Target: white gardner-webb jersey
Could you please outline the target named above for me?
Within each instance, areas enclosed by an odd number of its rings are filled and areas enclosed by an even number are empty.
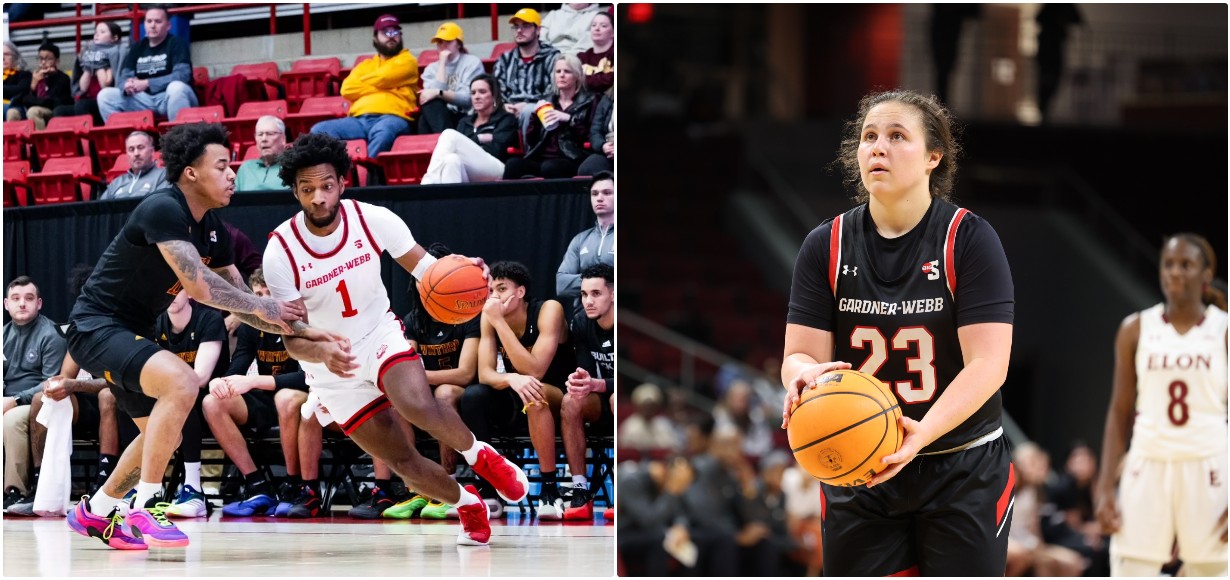
[[[308,231],[302,211],[278,226],[270,235],[263,262],[266,280],[273,298],[290,301],[302,297],[308,313],[308,325],[343,334],[355,343],[383,324],[400,322],[391,312],[389,297],[381,276],[380,253],[385,249],[396,259],[414,247],[415,241],[404,221],[388,209],[352,200],[341,200],[339,211],[340,224],[330,236],[319,237]]]
[[[1136,415],[1130,449],[1133,454],[1156,459],[1193,459],[1226,453],[1227,431],[1227,314],[1213,305],[1207,307],[1202,321],[1182,335],[1164,318],[1165,304],[1158,304],[1140,313],[1140,333],[1135,356],[1137,379]]]

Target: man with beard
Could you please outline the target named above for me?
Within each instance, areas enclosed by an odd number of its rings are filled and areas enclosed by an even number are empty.
[[[368,155],[373,158],[380,153],[389,150],[397,137],[410,132],[412,120],[418,110],[415,91],[418,81],[418,66],[416,58],[403,47],[401,26],[397,17],[387,14],[376,19],[373,35],[373,45],[377,52],[374,57],[356,65],[341,85],[341,95],[351,102],[349,117],[321,122],[313,126],[312,132],[325,134],[341,140],[364,139],[368,140]]]
[[[508,112],[519,115],[524,130],[524,123],[539,101],[550,100],[551,75],[556,59],[561,54],[558,50],[538,37],[542,20],[536,10],[524,8],[517,11],[509,21],[518,50],[511,50],[500,56],[494,68],[494,76],[499,79],[506,103],[505,108]]]

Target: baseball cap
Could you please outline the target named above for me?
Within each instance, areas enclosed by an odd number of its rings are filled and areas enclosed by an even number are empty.
[[[455,23],[451,22],[446,22],[441,24],[430,42],[434,43],[443,41],[444,42],[455,40],[459,40],[464,41],[464,33],[461,27]]]
[[[390,14],[386,14],[377,18],[374,25],[374,30],[377,31],[394,28],[401,30],[399,19],[395,16]]]
[[[526,23],[533,24],[537,26],[541,26],[541,18],[539,14],[536,10],[529,8],[522,8],[515,13],[509,20],[510,24],[515,20],[520,20]]]

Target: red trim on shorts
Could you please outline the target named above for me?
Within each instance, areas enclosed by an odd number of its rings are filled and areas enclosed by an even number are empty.
[[[292,268],[296,289],[300,289],[299,269],[295,261],[293,254],[289,249],[288,245],[282,236],[278,232],[274,231],[269,234],[270,238],[276,238],[281,244],[286,254]]]
[[[996,526],[1001,525],[1006,514],[1014,490],[1015,480],[1015,473],[1013,464],[1009,463],[1009,469],[1008,480],[1005,488],[996,504]]]
[[[369,241],[374,249],[378,258],[382,251],[381,249],[374,239],[366,223],[358,203],[357,201],[351,200],[359,221]]]
[[[411,346],[409,350],[398,353],[391,356],[382,363],[379,370],[376,385],[381,392],[385,392],[383,385],[383,378],[386,372],[395,364],[408,360],[418,360],[419,356],[415,349]]]
[[[921,575],[918,566],[914,565],[904,570],[894,573],[887,575],[887,577],[917,577]]]
[[[296,238],[307,253],[313,257],[318,259],[331,257],[339,252],[344,247],[348,237],[348,220],[344,205],[339,202],[340,207],[339,212],[341,214],[343,231],[340,242],[336,248],[323,254],[319,254],[313,251],[305,241],[297,225],[297,216],[291,218],[290,223],[292,231]]]
[[[371,402],[353,416],[343,424],[339,424],[344,434],[348,436],[360,427],[364,423],[378,413],[390,407],[391,403],[383,394]]]
[[[945,270],[946,282],[951,296],[955,300],[956,277],[954,260],[955,252],[955,239],[958,228],[965,215],[969,213],[969,209],[959,208],[950,222],[945,240]]]
[[[827,512],[827,502],[822,488],[819,492],[820,496],[821,514],[820,512],[821,521],[824,522]]]
[[[837,294],[837,282],[838,270],[841,257],[841,231],[843,219],[843,215],[838,215],[833,221],[830,236],[829,263],[829,277],[830,285],[835,298]]]

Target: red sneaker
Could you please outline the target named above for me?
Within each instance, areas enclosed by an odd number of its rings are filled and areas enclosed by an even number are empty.
[[[456,507],[463,527],[457,539],[457,544],[468,546],[484,546],[488,545],[491,533],[488,517],[488,509],[484,502],[480,501],[469,505]],[[465,489],[476,497],[480,497],[475,486],[467,485]]]
[[[502,456],[486,443],[480,443],[483,447],[479,453],[478,459],[472,466],[476,473],[491,483],[502,498],[511,503],[518,503],[528,495],[528,480],[524,472],[515,464]]]
[[[583,487],[573,487],[572,493],[568,501],[565,505],[563,516],[563,520],[567,521],[588,520],[592,522],[593,518],[593,501],[590,492]]]

